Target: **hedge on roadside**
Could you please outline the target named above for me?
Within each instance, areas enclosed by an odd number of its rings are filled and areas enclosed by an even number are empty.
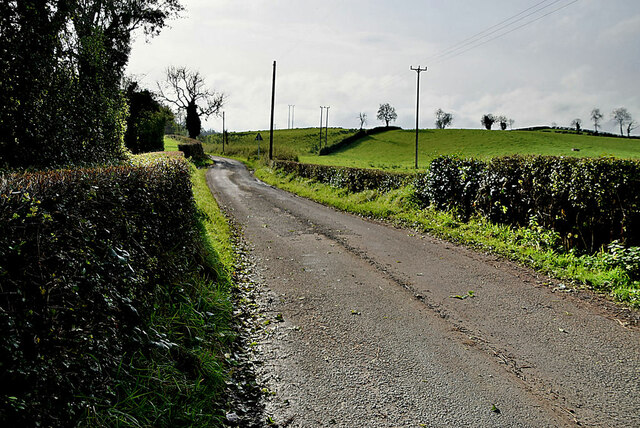
[[[515,156],[496,157],[487,161],[449,156],[442,156],[432,160],[428,173],[420,174],[392,173],[378,170],[316,165],[282,161],[273,161],[273,168],[354,192],[373,189],[388,191],[411,182],[415,200],[424,207],[431,206],[443,210],[455,210],[464,220],[475,214],[484,215],[493,222],[526,227],[534,219],[535,223],[559,234],[566,248],[592,253],[614,242],[621,242],[628,247],[640,245],[640,161],[606,157],[596,158],[585,158],[542,156]]]
[[[357,192],[374,189],[383,191],[387,191],[401,187],[409,181],[412,176],[411,174],[392,172],[386,172],[381,170],[328,166],[285,161],[275,160],[271,163],[273,168],[305,178],[313,180],[339,188],[345,188],[351,192]]]
[[[97,404],[107,405],[118,400],[116,378],[135,377],[135,373],[127,373],[130,361],[139,353],[146,354],[173,347],[162,332],[148,328],[148,321],[163,302],[181,298],[183,291],[170,289],[169,284],[185,272],[198,254],[198,219],[191,189],[189,165],[182,159],[171,159],[145,167],[118,167],[40,172],[0,176],[0,335],[0,422],[28,426],[73,426]]]
[[[413,184],[416,197],[424,206],[432,204],[440,209],[456,209],[464,218],[476,212],[495,222],[525,227],[534,216],[537,223],[560,234],[566,247],[592,252],[614,241],[622,241],[628,246],[638,246],[640,242],[640,161],[609,158],[572,158],[545,156],[510,156],[494,158],[487,162],[447,156],[434,159],[428,173],[416,177]]]
[[[178,150],[184,153],[185,157],[194,159],[195,160],[200,160],[205,158],[204,150],[201,142],[189,142],[187,143],[183,142],[178,144]]]

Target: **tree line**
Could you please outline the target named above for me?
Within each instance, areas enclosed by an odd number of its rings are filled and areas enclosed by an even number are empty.
[[[138,83],[125,77],[125,67],[129,59],[133,32],[139,31],[150,37],[159,34],[169,20],[177,17],[184,9],[178,0],[122,0],[107,2],[92,0],[16,0],[0,2],[0,134],[0,168],[53,167],[113,163],[123,159],[127,148],[133,152],[148,151],[161,147],[165,124],[174,122],[175,116],[162,102],[175,106],[179,113],[185,109],[189,135],[194,136],[200,133],[199,116],[218,113],[223,101],[223,96],[205,88],[202,76],[185,68],[168,68],[167,81],[160,84],[158,93],[141,88]]]

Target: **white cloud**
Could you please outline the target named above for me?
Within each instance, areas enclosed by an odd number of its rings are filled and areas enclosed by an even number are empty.
[[[295,104],[296,126],[318,126],[320,105],[330,105],[330,125],[356,127],[358,112],[367,112],[370,126],[376,126],[375,113],[380,103],[390,102],[398,112],[398,125],[412,129],[415,123],[415,75],[408,66],[426,65],[430,69],[421,75],[421,127],[433,127],[433,113],[438,107],[455,113],[454,126],[480,128],[480,115],[490,112],[504,114],[515,119],[517,126],[531,126],[556,122],[560,124],[579,116],[586,122],[593,106],[608,111],[621,105],[640,118],[640,82],[637,78],[640,62],[637,54],[640,42],[640,1],[620,0],[602,5],[600,1],[584,0],[519,30],[446,61],[424,61],[436,53],[530,6],[530,0],[474,2],[445,2],[438,0],[391,2],[380,0],[326,0],[323,4],[290,0],[185,0],[189,14],[147,45],[137,40],[132,52],[129,73],[145,75],[142,83],[152,88],[168,64],[184,65],[200,70],[211,86],[230,95],[225,110],[231,130],[264,129],[269,124],[272,60],[278,60],[276,124],[286,127],[288,104]],[[222,120],[211,118],[204,126],[220,129]]]

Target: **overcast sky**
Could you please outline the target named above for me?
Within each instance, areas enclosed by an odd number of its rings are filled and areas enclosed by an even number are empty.
[[[514,127],[548,125],[568,126],[574,118],[582,118],[584,127],[591,128],[590,111],[597,106],[605,115],[603,130],[616,131],[616,126],[609,120],[612,109],[624,106],[640,122],[640,1],[636,0],[323,0],[183,0],[186,11],[157,37],[148,41],[140,34],[134,43],[128,70],[152,90],[168,65],[185,66],[202,72],[209,86],[227,95],[225,107],[227,129],[235,131],[269,129],[272,65],[277,60],[275,125],[277,129],[287,128],[289,104],[295,105],[294,127],[318,127],[321,106],[330,106],[329,126],[359,127],[358,114],[362,111],[368,115],[367,127],[382,125],[375,117],[380,103],[391,103],[398,115],[396,125],[415,130],[416,74],[410,67],[429,67],[420,77],[420,128],[434,128],[434,112],[438,107],[454,114],[453,128],[479,128],[483,113],[503,114],[515,120]],[[210,117],[202,126],[220,131],[222,118]]]

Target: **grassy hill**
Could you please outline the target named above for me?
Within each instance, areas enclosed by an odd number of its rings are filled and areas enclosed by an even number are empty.
[[[583,157],[609,156],[640,159],[640,140],[555,131],[550,129],[531,131],[495,131],[460,129],[428,130],[419,131],[419,167],[424,168],[435,157],[448,154],[485,159],[497,156],[515,154],[532,154]],[[412,170],[414,164],[415,130],[395,130],[365,137],[330,155],[318,156],[319,132],[317,128],[274,130],[274,152],[276,157],[284,159],[297,159],[305,163],[399,170]],[[225,155],[248,158],[257,156],[258,142],[254,139],[259,132],[264,139],[260,143],[261,156],[269,150],[269,131],[230,132],[225,150]],[[204,137],[205,152],[222,154],[221,134]],[[329,128],[328,145],[332,145],[353,134],[355,130]]]
[[[318,128],[301,128],[299,129],[274,130],[274,152],[277,157],[288,159],[305,157],[305,162],[311,162],[306,158],[316,158],[320,143],[320,132]],[[258,144],[256,137],[259,132],[263,139],[259,142],[261,154],[267,153],[269,148],[269,130],[256,131],[236,132],[228,133],[228,143],[225,147],[225,154],[232,156],[238,156],[242,157],[257,156]],[[204,145],[205,152],[222,154],[222,134],[215,134],[202,138]],[[355,133],[357,131],[340,128],[328,128],[327,145],[332,145]],[[323,144],[325,138],[323,133]]]
[[[640,140],[555,132],[551,130],[533,131],[498,131],[445,129],[447,130],[422,130],[419,134],[419,165],[422,169],[434,158],[440,155],[451,154],[484,159],[502,155],[519,154],[531,154],[584,157],[612,156],[622,158],[640,158]],[[366,137],[345,148],[330,155],[319,157],[302,156],[301,161],[324,164],[359,167],[403,170],[412,168],[414,163],[415,143],[415,130],[397,130]]]

